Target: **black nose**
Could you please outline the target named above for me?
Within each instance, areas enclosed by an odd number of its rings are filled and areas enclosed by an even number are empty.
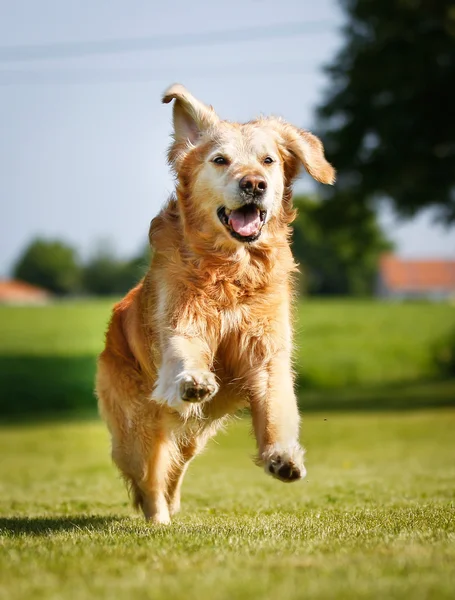
[[[257,175],[246,175],[240,180],[239,185],[241,191],[249,195],[254,196],[262,196],[265,192],[267,188],[267,183],[264,177]]]

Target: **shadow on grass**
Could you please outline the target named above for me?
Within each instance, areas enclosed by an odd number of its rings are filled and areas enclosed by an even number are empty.
[[[91,411],[96,413],[96,402],[94,394],[94,380],[96,368],[96,357],[92,355],[84,356],[21,356],[0,356],[0,415],[3,420],[29,414],[52,414]]]
[[[96,357],[92,355],[80,356],[0,356],[0,421],[4,423],[13,422],[29,423],[39,421],[66,420],[86,418],[93,418],[97,413],[96,401],[93,390],[96,367]],[[306,412],[321,411],[394,411],[455,406],[455,379],[426,380],[336,389],[316,389],[301,375],[297,380],[298,395],[300,408]]]
[[[0,533],[5,534],[11,537],[26,535],[34,535],[39,536],[62,532],[82,531],[86,530],[88,532],[106,529],[111,524],[120,522],[122,519],[114,517],[90,516],[66,516],[64,517],[18,517],[0,518]]]
[[[297,379],[299,407],[305,412],[328,411],[400,411],[433,408],[455,407],[455,379],[433,379],[401,382],[334,389],[313,389],[300,385]]]

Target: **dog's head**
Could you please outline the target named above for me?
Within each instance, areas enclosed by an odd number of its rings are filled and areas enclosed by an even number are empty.
[[[168,103],[175,99],[173,112],[174,128],[174,140],[168,153],[169,161],[179,180],[180,200],[186,225],[197,229],[200,234],[218,245],[251,244],[267,237],[268,229],[287,220],[292,212],[290,204],[291,185],[302,164],[310,175],[320,182],[330,184],[334,182],[335,172],[332,166],[326,161],[321,141],[309,132],[301,130],[278,118],[263,118],[244,124],[231,123],[220,119],[212,108],[197,100],[181,85],[175,84],[164,93],[163,102]]]

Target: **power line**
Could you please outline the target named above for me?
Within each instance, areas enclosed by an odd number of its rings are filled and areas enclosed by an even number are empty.
[[[325,20],[319,20],[253,27],[241,29],[195,33],[162,35],[129,39],[119,39],[78,42],[68,42],[30,45],[0,46],[0,61],[5,62],[30,61],[49,59],[62,59],[95,55],[160,50],[182,47],[216,45],[225,43],[257,41],[262,39],[281,38],[296,36],[303,34],[309,35],[323,33],[334,26],[333,21]]]
[[[218,65],[213,67],[191,68],[179,67],[177,77],[174,77],[175,68],[157,69],[86,69],[56,70],[45,71],[7,70],[0,70],[0,87],[19,85],[76,85],[122,83],[144,83],[156,81],[163,81],[167,84],[170,79],[201,78],[208,78],[213,79],[231,77],[245,78],[284,75],[301,75],[315,71],[310,65],[290,61],[273,63]]]

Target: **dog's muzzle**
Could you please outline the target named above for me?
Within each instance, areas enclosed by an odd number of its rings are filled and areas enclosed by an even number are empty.
[[[217,212],[218,216],[220,220],[232,237],[243,242],[252,242],[256,240],[260,237],[266,218],[267,211],[259,207],[256,203],[252,202],[244,205],[236,209],[232,210],[225,207],[220,207]]]

